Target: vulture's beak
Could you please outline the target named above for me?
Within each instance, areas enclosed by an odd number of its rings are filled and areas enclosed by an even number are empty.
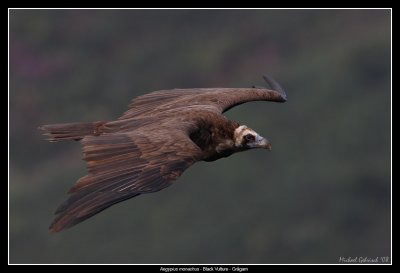
[[[272,145],[271,144],[267,139],[260,136],[257,136],[256,139],[256,147],[260,148],[264,148],[265,149],[270,150],[272,149]]]

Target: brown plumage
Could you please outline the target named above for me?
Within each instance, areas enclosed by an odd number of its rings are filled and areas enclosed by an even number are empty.
[[[74,225],[117,203],[141,194],[156,192],[168,186],[190,166],[198,161],[213,161],[237,152],[253,148],[271,148],[270,143],[251,129],[227,119],[222,113],[237,105],[251,101],[265,101],[286,102],[286,95],[280,86],[270,77],[263,77],[273,89],[259,88],[225,88],[179,89],[158,91],[147,94],[134,99],[125,113],[115,121],[102,121],[87,123],[76,123],[45,125],[39,128],[45,131],[49,141],[78,140],[83,144],[83,158],[87,163],[88,174],[79,179],[69,191],[72,195],[55,211],[57,215],[49,229],[56,232]]]

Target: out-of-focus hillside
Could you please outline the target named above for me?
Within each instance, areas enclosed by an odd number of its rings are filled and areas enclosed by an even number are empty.
[[[390,255],[390,201],[391,181],[390,166],[391,74],[390,11],[384,10],[158,10],[10,10],[10,176],[9,185],[10,207],[10,263],[337,263],[340,257],[385,257]],[[66,191],[77,179],[85,174],[79,143],[46,143],[36,128],[41,124],[116,119],[134,96],[161,89],[203,87],[246,87],[263,84],[260,76],[265,73],[270,74],[286,88],[289,100],[284,104],[258,102],[242,105],[226,113],[228,117],[253,128],[270,139],[273,145],[272,152],[250,151],[211,163],[200,163],[187,170],[174,185],[158,193],[138,197],[115,206],[71,229],[52,235],[47,230],[56,208],[66,197]]]

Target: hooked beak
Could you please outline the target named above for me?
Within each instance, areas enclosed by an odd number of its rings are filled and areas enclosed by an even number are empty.
[[[256,139],[256,147],[261,148],[262,148],[266,149],[270,151],[272,149],[272,145],[271,144],[267,139],[260,136],[259,135]]]

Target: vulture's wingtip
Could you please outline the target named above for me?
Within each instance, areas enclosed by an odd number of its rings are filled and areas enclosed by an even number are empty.
[[[283,102],[287,101],[287,95],[283,88],[280,85],[277,81],[275,81],[272,77],[267,75],[263,75],[263,78],[270,87],[273,90],[277,91],[281,96],[283,100]]]
[[[50,233],[56,233],[60,231],[57,229],[52,225],[51,226],[50,225],[48,229]]]
[[[65,229],[65,228],[69,228],[67,227],[65,227],[60,225],[55,221],[49,226],[48,231],[49,229],[49,233],[57,233]]]

